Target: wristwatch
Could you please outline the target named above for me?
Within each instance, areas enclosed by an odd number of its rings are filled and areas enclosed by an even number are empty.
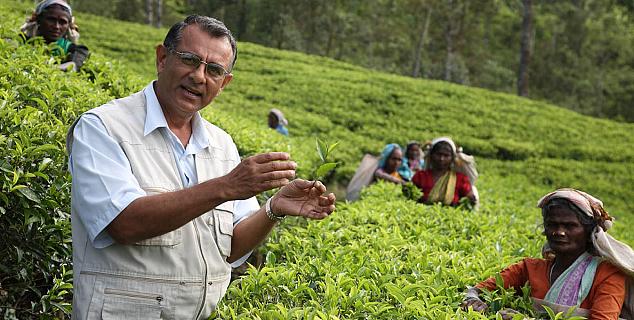
[[[270,197],[266,202],[265,207],[265,211],[268,218],[273,221],[276,222],[283,220],[286,216],[284,215],[278,215],[272,212],[271,207],[271,202],[273,198],[274,197]]]

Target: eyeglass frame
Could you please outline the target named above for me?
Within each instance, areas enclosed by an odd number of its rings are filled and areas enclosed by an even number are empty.
[[[185,65],[193,67],[197,69],[202,64],[206,65],[205,66],[205,74],[211,77],[216,78],[220,78],[221,76],[225,76],[231,73],[221,65],[217,63],[213,62],[208,62],[204,61],[201,57],[194,53],[190,52],[181,52],[171,48],[168,48],[168,52],[174,53],[178,55],[180,61]],[[224,74],[217,76],[210,75],[207,71],[207,66],[210,66],[208,65],[217,66],[219,67],[223,70]],[[198,61],[197,66],[189,65],[183,61],[183,60],[182,56],[186,54],[191,55],[196,58],[198,59]]]

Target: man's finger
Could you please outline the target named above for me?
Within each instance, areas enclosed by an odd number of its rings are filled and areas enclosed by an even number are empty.
[[[285,179],[271,180],[263,182],[258,185],[260,190],[262,190],[260,192],[269,190],[282,187],[287,185],[291,182],[290,181],[289,179],[283,178]]]
[[[269,172],[262,175],[261,178],[262,181],[271,181],[276,180],[287,179],[289,180],[294,178],[295,176],[295,171],[293,170],[288,170],[284,171],[279,171]]]
[[[320,196],[319,201],[319,205],[322,206],[329,206],[335,203],[335,198],[334,194],[331,193],[326,196]]]
[[[265,173],[266,172],[280,171],[287,170],[294,170],[297,168],[297,164],[295,162],[291,161],[275,161],[277,162],[272,162],[263,164],[261,167],[260,171]]]
[[[296,179],[292,182],[294,186],[294,187],[298,188],[298,189],[306,191],[308,189],[312,187],[315,182],[302,179]]]
[[[260,154],[250,157],[252,160],[259,164],[261,164],[273,161],[281,161],[288,160],[290,159],[290,155],[288,153],[284,152],[270,152],[268,153]]]

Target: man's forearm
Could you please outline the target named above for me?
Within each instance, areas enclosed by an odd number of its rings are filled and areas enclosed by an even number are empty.
[[[226,259],[230,264],[246,254],[252,250],[266,238],[275,225],[274,221],[267,217],[264,209],[260,208],[258,211],[246,219],[237,224],[234,229],[233,233],[231,255]]]
[[[233,200],[225,193],[228,188],[223,177],[210,180],[189,188],[177,191],[142,197],[135,200],[131,203],[110,223],[106,229],[110,236],[117,242],[123,244],[129,244],[170,232],[184,225],[193,219],[214,208],[225,201]]]

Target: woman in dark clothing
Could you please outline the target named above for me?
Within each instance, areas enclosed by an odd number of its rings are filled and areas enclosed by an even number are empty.
[[[52,51],[52,55],[62,57],[62,64],[58,65],[61,70],[67,71],[71,70],[76,71],[81,67],[90,54],[88,48],[83,45],[79,45],[75,43],[79,37],[79,33],[75,24],[71,8],[64,0],[46,0],[39,3],[33,13],[21,28],[25,40],[38,36],[41,36],[47,44],[54,43],[57,45]]]

